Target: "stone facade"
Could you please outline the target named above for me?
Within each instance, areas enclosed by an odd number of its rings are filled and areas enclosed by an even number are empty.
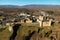
[[[44,21],[43,24],[43,26],[51,26],[51,20],[47,20],[49,21]]]
[[[39,16],[39,18],[37,19],[37,22],[39,22],[41,28],[43,26],[44,27],[44,26],[51,26],[52,20],[51,19],[48,19],[48,17],[45,17],[45,16]],[[48,19],[48,20],[47,20]]]
[[[44,17],[43,16],[39,16],[39,20],[43,20]]]
[[[32,23],[32,20],[31,20],[28,18],[27,17],[26,23]]]

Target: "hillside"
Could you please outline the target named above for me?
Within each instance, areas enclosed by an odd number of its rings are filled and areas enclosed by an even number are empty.
[[[60,35],[60,25],[56,23],[54,25],[49,27],[47,26],[47,27],[41,28],[39,27],[39,24],[28,24],[28,25],[26,23],[22,23],[21,26],[19,26],[19,29],[17,30],[17,34],[13,34],[8,30],[8,27],[5,29],[4,30],[0,31],[0,34],[1,36],[0,36],[0,40],[10,40],[10,37],[13,36],[12,38],[14,38],[15,40],[29,40],[34,38],[37,37],[38,38],[37,36],[39,36],[42,37],[41,39],[50,40],[51,38],[50,37],[52,36],[53,38],[55,38],[55,39],[60,39],[58,37],[60,37],[59,35]],[[18,26],[15,25],[15,28],[17,28]],[[38,30],[39,30],[39,33],[38,33]],[[34,33],[36,32],[37,34]],[[15,37],[14,35],[16,35]],[[13,30],[16,31],[16,30]],[[44,37],[43,37],[44,34]],[[40,30],[39,29],[40,29]],[[56,36],[57,35],[57,36]]]

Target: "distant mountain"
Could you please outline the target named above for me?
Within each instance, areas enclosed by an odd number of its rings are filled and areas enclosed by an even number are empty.
[[[0,5],[0,8],[19,8],[21,6],[13,5]]]
[[[0,8],[60,8],[60,5],[26,5],[22,6],[12,5],[0,5]]]
[[[24,8],[60,8],[60,5],[23,5],[25,6],[21,6]]]

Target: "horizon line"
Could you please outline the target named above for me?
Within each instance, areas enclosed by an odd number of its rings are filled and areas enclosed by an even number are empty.
[[[17,5],[15,6],[20,6],[31,5],[60,5],[60,4],[25,4],[23,5]],[[14,4],[0,4],[1,5],[16,5]]]

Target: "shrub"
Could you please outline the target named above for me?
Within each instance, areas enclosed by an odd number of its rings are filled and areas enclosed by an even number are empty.
[[[53,13],[54,15],[54,11],[50,10],[49,11],[45,11],[48,13],[52,15]]]
[[[7,28],[0,28],[0,32],[1,32]]]
[[[52,30],[51,30],[47,32],[46,32],[44,36],[46,37],[50,37],[49,36],[52,32]]]

